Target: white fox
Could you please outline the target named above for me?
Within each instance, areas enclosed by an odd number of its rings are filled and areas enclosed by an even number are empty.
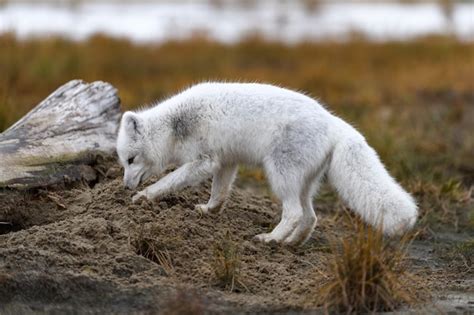
[[[399,234],[412,227],[417,219],[417,207],[412,197],[389,175],[375,152],[366,142],[363,136],[347,123],[330,113],[312,98],[290,90],[266,84],[224,83],[200,83],[151,108],[135,112],[127,112],[123,115],[117,141],[117,152],[124,169],[124,185],[132,190],[151,175],[160,175],[171,163],[179,167],[133,197],[134,202],[143,197],[151,200],[191,185],[195,185],[212,176],[211,196],[207,204],[197,205],[196,209],[204,213],[216,213],[220,212],[236,175],[238,164],[259,165],[263,167],[274,194],[281,200],[283,209],[281,220],[271,233],[258,234],[255,239],[265,242],[275,242],[296,245],[304,243],[311,235],[317,221],[312,202],[325,174],[342,199],[367,222],[382,229],[388,235]]]

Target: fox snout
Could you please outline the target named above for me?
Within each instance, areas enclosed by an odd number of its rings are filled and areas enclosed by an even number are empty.
[[[135,189],[137,185],[132,185],[131,183],[124,180],[123,185],[125,189],[129,189],[131,190]]]
[[[123,181],[124,188],[133,190],[134,189],[140,184],[140,176],[132,176],[126,171],[125,170]]]
[[[123,187],[126,189],[133,189],[137,187],[135,186],[128,180],[124,177],[123,182]]]

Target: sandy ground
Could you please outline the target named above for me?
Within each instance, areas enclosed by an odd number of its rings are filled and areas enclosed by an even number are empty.
[[[223,312],[244,313],[323,313],[316,303],[315,292],[328,276],[325,271],[332,254],[328,249],[329,237],[342,237],[351,233],[351,227],[329,206],[318,206],[319,226],[307,244],[300,248],[292,248],[259,244],[252,241],[254,235],[269,231],[279,220],[279,204],[266,195],[235,187],[223,214],[203,216],[194,210],[194,204],[206,202],[209,195],[209,183],[174,194],[153,203],[131,204],[132,192],[122,188],[120,167],[113,163],[102,167],[100,180],[93,185],[79,184],[69,188],[43,190],[31,192],[0,191],[0,221],[13,222],[12,226],[0,225],[0,314],[43,313],[51,314],[104,313],[124,314],[137,313],[219,313]],[[449,259],[450,244],[458,239],[466,239],[470,235],[446,233],[436,237],[419,237],[410,247],[410,269],[422,279],[422,286],[431,291],[439,309],[465,313],[474,312],[474,278],[471,266],[456,258]],[[223,286],[216,278],[215,271],[216,251],[226,244],[238,253],[240,268],[233,287]],[[151,240],[161,260],[154,261],[139,251],[146,240]]]

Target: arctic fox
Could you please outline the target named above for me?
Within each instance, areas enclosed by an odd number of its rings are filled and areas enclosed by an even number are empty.
[[[259,165],[263,167],[274,194],[281,200],[283,209],[280,222],[271,233],[258,234],[255,239],[265,242],[276,242],[295,245],[304,243],[311,235],[317,221],[312,202],[325,174],[343,200],[368,223],[381,228],[388,235],[399,234],[412,227],[417,219],[417,207],[412,197],[389,175],[375,152],[366,142],[363,136],[350,125],[329,112],[313,99],[297,92],[267,84],[241,83],[200,83],[150,108],[136,112],[127,112],[123,115],[117,141],[117,152],[124,169],[124,185],[132,190],[150,176],[162,174],[169,165],[174,164],[180,167],[132,197],[134,202],[143,197],[151,200],[212,177],[211,195],[207,204],[196,205],[196,209],[204,213],[216,213],[220,212],[236,175],[238,164]]]

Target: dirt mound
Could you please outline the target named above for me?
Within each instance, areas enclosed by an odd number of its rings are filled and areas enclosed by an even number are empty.
[[[195,204],[206,202],[209,196],[210,183],[176,193],[152,203],[147,202],[137,205],[131,203],[132,191],[123,189],[120,168],[114,163],[101,166],[99,182],[90,184],[78,184],[73,187],[28,191],[0,190],[0,314],[46,313],[110,313],[115,314],[144,313],[193,314],[230,312],[235,313],[268,313],[323,312],[316,304],[315,291],[331,276],[327,274],[328,262],[333,258],[328,246],[328,238],[342,237],[354,231],[333,208],[343,208],[334,198],[323,193],[317,204],[318,226],[312,237],[303,247],[297,248],[266,245],[252,242],[252,238],[257,234],[270,231],[278,222],[280,215],[279,205],[265,194],[257,193],[255,189],[234,188],[222,214],[203,216],[194,210]],[[416,241],[411,248],[410,259],[417,274],[430,277],[433,289],[440,290],[447,281],[460,281],[461,285],[468,285],[471,278],[448,272],[450,262],[442,259],[443,252],[427,241]]]
[[[222,215],[202,216],[194,210],[194,205],[205,201],[209,198],[210,183],[172,195],[153,203],[131,204],[132,191],[123,189],[118,166],[112,165],[105,178],[91,188],[85,185],[62,190],[26,192],[3,191],[0,200],[0,221],[11,222],[10,230],[4,227],[0,240],[0,304],[5,306],[3,311],[33,310],[38,311],[70,310],[122,312],[164,310],[180,293],[175,290],[195,291],[196,299],[207,310],[215,311],[228,309],[246,311],[298,308],[307,303],[308,292],[315,285],[311,276],[324,259],[326,252],[319,230],[303,248],[297,249],[268,246],[252,242],[252,236],[271,230],[279,218],[279,206],[269,198],[235,188]],[[235,275],[235,286],[231,287],[222,284],[216,276],[216,258],[223,246],[231,247],[238,254],[239,268]],[[151,245],[145,242],[151,242],[156,255],[146,254],[141,247]]]

